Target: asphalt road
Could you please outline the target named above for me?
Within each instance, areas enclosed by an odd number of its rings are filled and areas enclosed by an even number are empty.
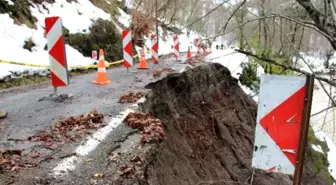
[[[53,92],[53,88],[48,84],[43,85],[22,87],[15,90],[0,92],[0,108],[9,111],[8,117],[0,122],[1,127],[0,132],[0,148],[9,149],[24,149],[26,153],[32,152],[36,150],[40,150],[36,143],[21,141],[20,142],[8,141],[10,139],[24,139],[47,129],[59,119],[86,113],[94,109],[104,114],[107,123],[130,105],[118,103],[119,98],[130,91],[143,90],[145,85],[155,80],[152,74],[153,69],[171,68],[180,70],[187,65],[180,64],[171,57],[166,57],[160,60],[160,65],[151,65],[150,70],[138,70],[134,68],[134,72],[127,72],[125,68],[121,67],[114,68],[107,70],[109,80],[111,80],[111,84],[103,85],[96,85],[91,82],[95,79],[96,73],[87,74],[74,77],[70,79],[70,86],[59,88],[59,93],[73,94],[72,98],[61,102],[57,102],[48,100],[38,101],[42,97],[47,96]],[[37,168],[22,171],[16,178],[17,183],[30,184],[24,180],[29,176],[34,177],[42,175],[54,168],[60,161],[54,160],[54,161],[43,163]],[[122,138],[130,130],[124,127],[119,127],[107,136],[107,141],[112,138],[118,137]],[[62,150],[56,155],[60,156],[71,152],[81,143],[77,142],[62,146]],[[92,155],[98,155],[103,148],[110,148],[109,143],[104,141],[98,148],[94,150]],[[0,184],[5,184],[9,182],[12,177],[0,173]],[[93,165],[97,169],[105,162],[98,162],[100,157],[96,157],[97,161]],[[180,60],[185,60],[186,54],[181,54]],[[51,151],[45,151],[46,155],[52,153]]]

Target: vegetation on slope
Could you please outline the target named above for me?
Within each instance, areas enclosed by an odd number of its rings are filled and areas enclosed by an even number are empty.
[[[66,44],[67,43],[76,49],[86,57],[90,57],[92,50],[99,50],[100,48],[104,49],[105,56],[105,60],[110,61],[114,61],[122,59],[122,47],[121,36],[113,23],[105,20],[99,19],[93,24],[91,28],[89,28],[89,33],[87,34],[78,33],[74,34],[69,34],[68,30],[64,28],[64,33],[63,33]]]
[[[25,0],[17,0],[13,2],[14,4],[15,5],[10,5],[4,0],[0,0],[0,14],[8,13],[10,16],[10,17],[14,19],[14,23],[20,25],[25,24],[30,28],[36,28],[36,27],[35,23],[37,19],[34,17],[32,15],[29,8],[31,5],[29,1]]]

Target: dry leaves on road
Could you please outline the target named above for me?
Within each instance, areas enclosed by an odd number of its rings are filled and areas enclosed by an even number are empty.
[[[133,112],[128,114],[126,118],[124,119],[124,123],[131,128],[140,130],[141,138],[141,142],[144,144],[152,142],[162,142],[165,137],[165,133],[161,120],[147,114],[142,113],[138,112]]]
[[[53,153],[48,155],[42,156],[41,151],[33,152],[28,154],[24,157],[23,155],[23,150],[0,150],[0,172],[5,171],[17,171],[23,168],[36,167],[39,163],[53,159],[53,154],[62,149],[53,145],[57,143],[62,146],[61,142],[72,141],[77,141],[77,139],[80,139],[90,133],[90,131],[96,130],[106,125],[104,122],[104,115],[95,110],[93,110],[86,114],[71,117],[67,119],[57,122],[50,130],[31,136],[26,139],[11,139],[9,140],[18,141],[43,142],[42,147],[46,149],[53,150]],[[71,156],[75,154],[70,154],[63,157]],[[30,160],[35,159],[35,162]],[[27,159],[25,157],[30,157]]]
[[[95,110],[93,110],[86,114],[71,117],[67,119],[57,122],[52,128],[49,132],[42,133],[29,137],[28,141],[36,142],[41,141],[45,143],[45,147],[51,147],[53,142],[73,141],[77,141],[77,140],[82,138],[88,134],[93,130],[96,130],[106,125],[104,122],[104,115]]]
[[[146,93],[142,92],[138,92],[134,93],[135,92],[131,92],[128,94],[124,95],[120,97],[119,102],[120,103],[124,104],[127,103],[134,103],[138,101],[140,99],[145,96]]]
[[[0,149],[0,173],[11,171],[17,171],[23,168],[26,168],[34,166],[36,164],[29,164],[27,161],[23,160],[23,150],[8,150]]]

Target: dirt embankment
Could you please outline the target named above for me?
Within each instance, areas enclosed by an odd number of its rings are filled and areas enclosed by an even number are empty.
[[[218,64],[208,64],[180,74],[172,74],[161,80],[146,86],[153,91],[147,95],[147,101],[140,106],[144,112],[153,115],[161,120],[164,126],[166,138],[161,144],[151,144],[151,152],[143,159],[144,163],[142,181],[137,180],[137,184],[164,185],[220,185],[252,184],[257,185],[292,185],[292,176],[277,174],[268,174],[259,170],[254,170],[250,167],[253,149],[255,123],[257,106],[255,102],[247,96],[239,86],[236,79],[232,78],[228,69]],[[329,175],[314,171],[312,159],[306,156],[306,163],[303,181],[304,185],[331,184],[324,177]]]

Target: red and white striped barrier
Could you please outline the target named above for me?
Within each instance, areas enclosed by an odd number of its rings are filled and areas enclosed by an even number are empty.
[[[174,41],[174,56],[176,59],[177,60],[179,56],[179,40],[177,35],[173,37]]]
[[[66,56],[64,40],[62,34],[62,19],[59,17],[47,17],[45,20],[45,27],[47,39],[47,43],[49,55],[50,65],[50,70],[52,86],[57,87],[63,86],[67,86],[69,83],[69,77],[68,73]]]
[[[194,43],[197,48],[197,53],[200,54],[201,52],[201,43],[199,38],[195,38],[197,39],[194,39]]]
[[[133,67],[134,63],[133,62],[132,52],[133,54],[132,42],[132,38],[131,31],[129,30],[125,30],[122,32],[123,46],[123,50],[124,62],[124,66],[127,68]]]
[[[302,117],[304,108],[306,84],[306,78],[304,77],[269,75],[262,75],[260,85],[260,94],[257,117],[257,123],[256,128],[252,163],[252,167],[264,170],[270,172],[278,172],[293,175],[296,167],[297,155],[300,136],[300,131],[302,127]]]
[[[154,34],[151,35],[152,49],[152,53],[151,51],[152,55],[152,62],[156,64],[158,63],[159,56],[158,55],[158,43],[157,36]]]

